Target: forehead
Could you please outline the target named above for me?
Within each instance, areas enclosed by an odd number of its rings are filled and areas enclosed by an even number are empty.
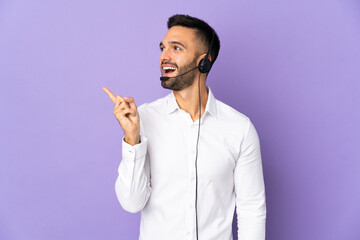
[[[184,43],[182,44],[190,45],[194,44],[194,39],[196,39],[196,31],[193,29],[185,27],[179,26],[172,26],[168,31],[162,41],[163,44],[167,44],[169,42],[174,41],[178,41]]]

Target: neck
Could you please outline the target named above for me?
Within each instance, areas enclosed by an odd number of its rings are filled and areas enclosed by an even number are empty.
[[[194,122],[202,116],[199,116],[199,99],[198,78],[191,86],[187,88],[180,91],[173,91],[177,102],[180,108],[190,114],[191,117],[193,121]],[[200,84],[201,106],[201,115],[203,115],[205,111],[206,103],[207,105],[208,94],[206,86],[205,77],[204,75],[200,80]]]

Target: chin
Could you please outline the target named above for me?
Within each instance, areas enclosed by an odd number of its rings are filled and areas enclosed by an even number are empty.
[[[172,79],[167,79],[169,80],[163,81],[161,82],[161,86],[166,89],[177,91],[183,90],[178,86],[177,86],[176,82]],[[172,80],[174,81],[171,81]]]
[[[174,90],[174,88],[173,84],[168,83],[168,81],[171,79],[164,81],[161,82],[161,86],[166,89]]]

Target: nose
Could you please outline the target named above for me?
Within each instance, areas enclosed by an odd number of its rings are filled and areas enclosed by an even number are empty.
[[[165,61],[170,61],[171,59],[171,58],[167,49],[163,49],[162,53],[161,51],[160,60],[160,64]]]

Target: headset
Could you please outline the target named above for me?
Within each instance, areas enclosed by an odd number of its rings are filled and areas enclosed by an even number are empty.
[[[200,85],[200,77],[202,73],[208,73],[210,70],[212,66],[212,62],[210,61],[208,57],[211,51],[213,44],[215,36],[215,32],[212,28],[212,39],[210,43],[209,48],[204,58],[200,60],[199,64],[197,68],[198,68],[200,72],[198,81],[199,101],[199,120],[198,133],[196,145],[196,150],[195,167],[196,181],[195,200],[195,204],[196,224],[196,240],[198,240],[198,223],[197,208],[197,204],[198,176],[197,166],[198,152],[198,146],[200,134],[201,118],[201,106]]]
[[[210,61],[208,57],[209,57],[213,44],[215,36],[215,33],[213,29],[212,32],[212,38],[210,43],[209,48],[207,52],[205,57],[204,58],[200,60],[198,67],[200,73],[208,73],[210,70],[212,66],[212,62]]]

